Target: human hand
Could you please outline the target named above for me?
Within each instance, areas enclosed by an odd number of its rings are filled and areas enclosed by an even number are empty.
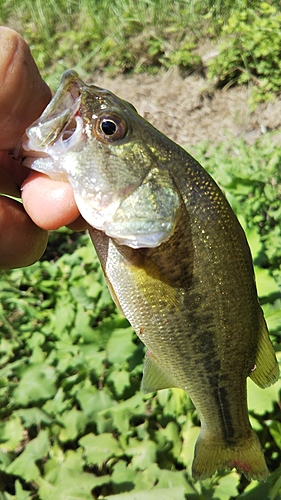
[[[26,43],[16,32],[4,27],[0,27],[0,49],[1,53],[0,72],[0,193],[22,198],[22,204],[6,196],[0,196],[0,268],[10,268],[27,266],[39,259],[44,251],[47,243],[47,230],[56,229],[65,224],[75,230],[85,229],[86,225],[81,217],[75,203],[71,186],[66,182],[55,181],[42,174],[31,171],[12,158],[9,154],[18,144],[22,137],[26,128],[39,116],[51,98],[51,92],[40,75]]]

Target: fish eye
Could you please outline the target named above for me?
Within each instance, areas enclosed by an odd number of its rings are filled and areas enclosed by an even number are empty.
[[[115,134],[117,129],[117,126],[115,122],[110,120],[106,120],[106,119],[102,121],[100,126],[104,134],[110,136]]]
[[[112,142],[117,141],[122,139],[126,136],[128,129],[127,123],[123,117],[119,115],[112,113],[107,113],[99,116],[97,119],[95,126],[95,131],[99,139],[108,142]]]

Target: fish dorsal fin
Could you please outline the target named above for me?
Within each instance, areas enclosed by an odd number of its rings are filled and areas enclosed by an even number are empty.
[[[250,377],[259,387],[264,388],[269,386],[273,384],[278,380],[279,376],[279,368],[278,364],[273,347],[270,340],[266,324],[261,310],[260,319],[260,325],[258,346],[254,370],[251,372]]]
[[[175,387],[179,387],[179,384],[175,382],[171,376],[161,367],[158,361],[150,351],[147,351],[143,373],[142,386],[142,392],[147,393],[157,391],[163,389]]]

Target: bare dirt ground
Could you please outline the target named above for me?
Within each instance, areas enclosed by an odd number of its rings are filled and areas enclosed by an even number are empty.
[[[120,75],[112,79],[104,75],[98,75],[90,82],[110,90],[119,96],[131,102],[142,116],[173,140],[185,147],[207,140],[218,142],[226,140],[229,136],[242,137],[250,143],[267,131],[281,128],[281,98],[271,103],[262,104],[251,114],[248,103],[248,87],[233,87],[226,90],[213,90],[209,82],[200,75],[190,75],[183,78],[177,69],[172,69],[167,72],[152,76],[142,74],[131,76]]]

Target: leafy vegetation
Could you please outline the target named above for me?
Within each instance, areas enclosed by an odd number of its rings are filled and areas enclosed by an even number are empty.
[[[275,94],[280,92],[281,80],[280,44],[281,30],[281,19],[280,6],[275,6],[262,1],[256,9],[251,8],[234,13],[222,29],[223,42],[219,45],[219,55],[209,62],[209,74],[211,78],[215,77],[224,85],[236,83],[251,83],[252,87],[251,98],[252,107],[262,100],[272,100]]]
[[[249,381],[249,405],[252,425],[258,433],[265,450],[266,459],[272,473],[266,484],[249,483],[234,471],[217,474],[212,478],[195,484],[190,475],[194,444],[199,432],[199,421],[192,403],[184,392],[176,389],[160,391],[156,394],[144,396],[140,391],[144,349],[129,325],[113,305],[91,243],[86,235],[72,235],[67,229],[52,234],[47,252],[41,261],[28,268],[1,272],[0,288],[1,367],[0,372],[1,407],[0,490],[4,500],[61,499],[153,500],[156,494],[162,500],[244,499],[281,500],[280,472],[281,442],[280,395],[281,381],[263,392]],[[281,358],[281,284],[280,251],[281,246],[280,175],[281,148],[276,146],[274,136],[270,134],[251,147],[240,141],[233,141],[226,145],[200,145],[195,154],[221,184],[246,229],[253,253],[260,297],[277,353]]]
[[[95,499],[116,500],[196,500],[281,500],[281,437],[280,399],[281,381],[263,392],[249,381],[249,405],[251,422],[260,437],[271,473],[267,483],[248,482],[234,471],[217,474],[212,478],[195,484],[191,476],[193,447],[199,432],[198,416],[188,396],[180,390],[165,390],[145,397],[140,390],[144,350],[129,324],[119,313],[112,302],[91,243],[86,235],[76,235],[64,229],[51,235],[48,248],[42,260],[31,267],[0,272],[0,330],[1,334],[0,395],[0,500],[86,500]],[[49,84],[56,86],[63,70],[73,67],[83,75],[96,69],[112,72],[151,71],[176,65],[187,71],[202,69],[202,63],[197,53],[198,41],[207,36],[216,44],[220,35],[225,39],[217,57],[209,66],[209,76],[225,83],[252,83],[259,93],[253,94],[253,102],[269,98],[272,92],[279,92],[280,17],[278,1],[216,0],[191,1],[155,0],[136,1],[130,0],[56,0],[4,0],[0,6],[0,20],[21,32],[30,45],[35,59]],[[227,144],[202,144],[193,152],[222,187],[245,229],[253,254],[259,294],[277,355],[281,360],[281,168],[281,149],[274,134],[268,134],[250,147],[241,140],[230,140]]]
[[[29,44],[35,59],[45,79],[51,86],[56,87],[63,71],[71,67],[79,72],[82,77],[96,70],[106,71],[113,75],[119,72],[147,72],[154,73],[161,68],[179,67],[186,72],[205,70],[211,80],[221,85],[249,83],[252,87],[251,100],[252,107],[262,100],[269,100],[280,90],[280,46],[281,18],[279,1],[218,0],[214,2],[210,0],[177,1],[169,0],[82,0],[75,2],[71,0],[50,1],[36,0],[5,0],[0,7],[0,22],[10,25],[21,33]],[[202,40],[208,40],[218,47],[218,56],[208,62],[208,68],[203,68],[203,64],[198,52],[198,46]]]
[[[167,68],[173,65],[178,65],[189,70],[201,64],[200,57],[194,53],[196,42],[196,33],[192,26],[195,15],[188,2],[179,2],[159,0],[150,1],[118,0],[102,0],[98,1],[84,0],[77,2],[70,0],[42,2],[42,1],[25,0],[16,2],[8,2],[7,8],[2,11],[2,21],[9,23],[25,36],[39,67],[49,84],[57,83],[60,75],[66,69],[73,66],[81,75],[96,70],[105,70],[113,74],[117,72],[142,71],[156,72],[159,67]]]

